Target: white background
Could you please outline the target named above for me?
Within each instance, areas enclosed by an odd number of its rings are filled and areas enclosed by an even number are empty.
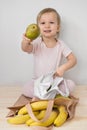
[[[26,83],[27,81],[31,79],[33,70],[33,59],[32,55],[29,55],[25,53],[21,50],[21,45],[22,35],[25,31],[26,28],[28,24],[35,23],[36,21],[36,17],[40,10],[44,9],[42,8],[50,7],[54,8],[58,11],[61,16],[62,23],[61,26],[61,33],[60,38],[65,41],[65,42],[73,51],[77,58],[78,64],[72,69],[66,73],[67,77],[74,80],[77,84],[87,84],[87,0],[36,0],[0,0],[0,85],[13,85],[17,84],[17,85],[21,84],[22,85]]]

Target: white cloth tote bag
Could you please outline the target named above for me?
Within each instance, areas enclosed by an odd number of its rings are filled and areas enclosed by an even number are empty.
[[[59,77],[53,78],[53,74],[55,73],[52,72],[50,73],[49,73],[45,75],[40,76],[39,78],[35,80],[34,85],[34,96],[39,98],[42,99],[54,99],[57,93],[58,94],[59,94],[66,97],[69,96],[69,90],[67,86],[66,81],[63,77]],[[58,86],[63,80],[65,88],[65,93],[60,90]]]

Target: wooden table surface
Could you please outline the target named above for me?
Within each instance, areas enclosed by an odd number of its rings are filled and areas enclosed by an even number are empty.
[[[19,129],[24,130],[30,130],[30,128],[24,125],[12,125],[7,123],[7,119],[6,116],[8,114],[9,110],[7,108],[8,106],[12,106],[16,101],[21,94],[21,89],[23,89],[19,86],[0,86],[0,130],[21,130]],[[79,102],[76,107],[75,116],[72,120],[68,121],[60,127],[54,127],[53,130],[58,130],[56,129],[63,130],[87,130],[87,86],[80,85],[79,84],[76,88],[75,92],[73,93],[75,97],[79,98]]]

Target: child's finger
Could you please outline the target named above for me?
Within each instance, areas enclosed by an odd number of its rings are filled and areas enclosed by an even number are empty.
[[[32,40],[28,38],[27,38],[25,34],[23,34],[23,39],[25,39],[27,41],[32,42]]]
[[[55,77],[59,76],[57,72],[55,72],[53,76],[53,78],[57,78]]]

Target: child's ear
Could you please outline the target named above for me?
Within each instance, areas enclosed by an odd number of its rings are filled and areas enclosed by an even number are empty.
[[[60,30],[60,25],[58,25],[57,30],[58,33]]]

